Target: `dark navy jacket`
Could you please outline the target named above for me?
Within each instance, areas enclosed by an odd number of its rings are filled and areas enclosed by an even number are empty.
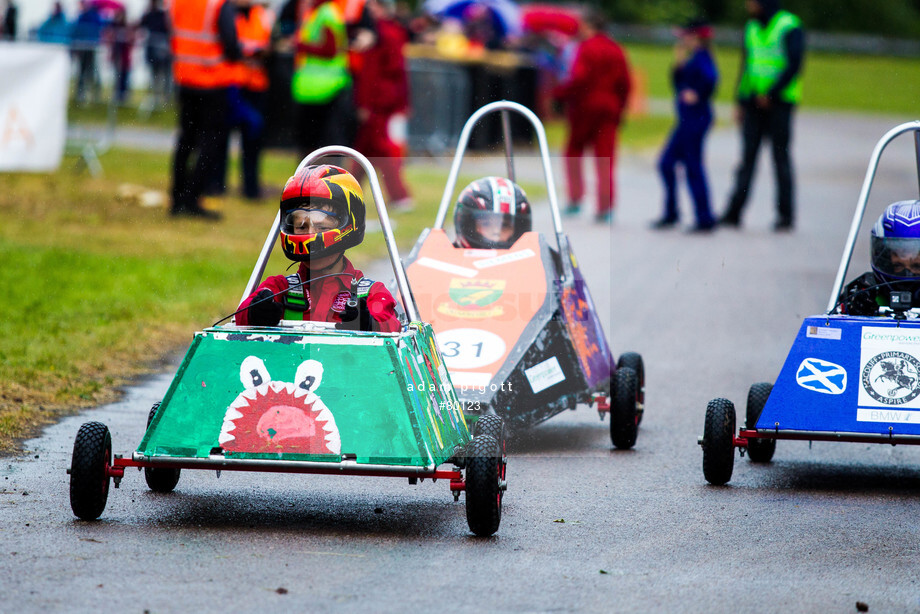
[[[704,48],[699,48],[694,53],[682,66],[675,67],[672,73],[672,81],[675,93],[677,112],[680,122],[709,122],[712,118],[712,110],[711,99],[714,93],[718,79],[718,72],[710,52]],[[692,89],[698,95],[698,102],[692,105],[687,104],[680,100],[680,92],[686,89]]]

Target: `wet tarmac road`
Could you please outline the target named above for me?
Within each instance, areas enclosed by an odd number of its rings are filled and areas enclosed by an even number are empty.
[[[75,521],[68,504],[68,475],[73,437],[82,421],[101,420],[111,427],[115,452],[129,453],[140,440],[149,406],[163,395],[173,373],[152,378],[129,392],[123,401],[61,422],[27,445],[28,454],[0,461],[0,592],[4,611],[336,611],[401,612],[405,611],[778,612],[854,612],[859,600],[875,612],[920,611],[920,524],[920,449],[908,446],[780,442],[773,463],[760,467],[738,458],[728,487],[709,487],[702,477],[699,436],[708,399],[723,395],[742,405],[750,383],[775,379],[803,317],[824,310],[869,155],[877,139],[898,121],[804,114],[797,118],[798,227],[793,234],[773,235],[771,163],[764,157],[744,228],[704,237],[649,231],[648,222],[659,215],[661,189],[654,171],[654,153],[625,156],[620,165],[620,205],[613,229],[594,226],[588,218],[565,221],[616,353],[633,350],[643,353],[647,372],[647,409],[634,450],[612,451],[607,428],[588,407],[561,415],[512,441],[503,521],[496,537],[478,540],[467,532],[463,502],[454,503],[445,482],[410,485],[399,479],[307,476],[184,471],[175,493],[159,496],[148,491],[141,474],[130,469],[98,522]],[[904,138],[886,152],[868,215],[873,219],[886,203],[917,195],[912,144]],[[714,202],[723,205],[738,147],[734,130],[715,132],[708,151]],[[853,267],[867,266],[867,243],[858,244]],[[518,173],[529,177],[534,166],[521,158]]]

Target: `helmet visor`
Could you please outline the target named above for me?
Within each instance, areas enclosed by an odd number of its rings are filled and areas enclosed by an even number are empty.
[[[920,238],[911,237],[897,238],[871,236],[872,261],[873,267],[877,272],[892,278],[907,280],[920,280]]]
[[[470,244],[490,248],[507,249],[525,232],[530,215],[517,215],[486,210],[471,210],[467,209],[463,227],[458,229],[468,240]],[[525,216],[528,220],[524,220]]]
[[[287,234],[297,235],[318,234],[336,229],[341,227],[343,220],[341,215],[325,209],[314,209],[297,208],[286,211],[282,223],[282,230]]]

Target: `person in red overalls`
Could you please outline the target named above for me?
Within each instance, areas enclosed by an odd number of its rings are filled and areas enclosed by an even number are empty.
[[[354,91],[358,125],[354,148],[366,156],[371,158],[383,181],[391,209],[407,211],[412,207],[412,200],[402,175],[402,165],[404,153],[404,137],[402,145],[397,142],[401,137],[394,128],[405,124],[405,118],[409,105],[408,80],[403,49],[407,41],[407,34],[399,22],[394,19],[391,4],[388,0],[368,0],[366,7],[376,22],[377,38],[375,45],[361,54],[360,69],[354,73]],[[351,169],[359,182],[364,178],[361,169],[355,164]]]
[[[596,222],[607,223],[612,221],[615,192],[614,172],[617,131],[632,87],[626,56],[620,46],[604,33],[605,19],[600,12],[592,10],[583,17],[580,27],[581,42],[576,52],[569,79],[555,89],[554,93],[565,105],[570,130],[565,150],[569,205],[565,211],[569,214],[578,214],[585,191],[581,166],[584,149],[590,145],[594,151],[597,179],[597,197]]]
[[[401,324],[395,310],[395,300],[383,284],[364,277],[344,255],[345,250],[362,243],[365,230],[365,206],[360,186],[353,176],[342,168],[329,165],[303,167],[286,182],[281,199],[281,242],[284,253],[289,259],[301,263],[296,274],[288,276],[279,275],[266,278],[256,290],[242,302],[235,316],[237,324],[243,326],[277,326],[282,319],[295,319],[334,322],[343,328],[389,332],[399,332]]]

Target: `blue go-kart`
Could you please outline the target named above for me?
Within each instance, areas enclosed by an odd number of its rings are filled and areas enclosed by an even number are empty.
[[[747,454],[752,462],[765,463],[772,459],[778,439],[895,444],[920,444],[920,306],[912,307],[909,293],[892,292],[890,306],[880,308],[878,315],[868,317],[843,314],[839,299],[882,151],[897,136],[913,131],[917,143],[918,169],[920,174],[920,120],[893,127],[876,145],[863,184],[826,313],[805,318],[775,384],[755,383],[749,389],[743,427],[736,433],[736,409],[730,400],[718,397],[708,404],[703,435],[698,439],[703,451],[703,470],[706,481],[715,485],[726,484],[732,476],[735,449]]]

